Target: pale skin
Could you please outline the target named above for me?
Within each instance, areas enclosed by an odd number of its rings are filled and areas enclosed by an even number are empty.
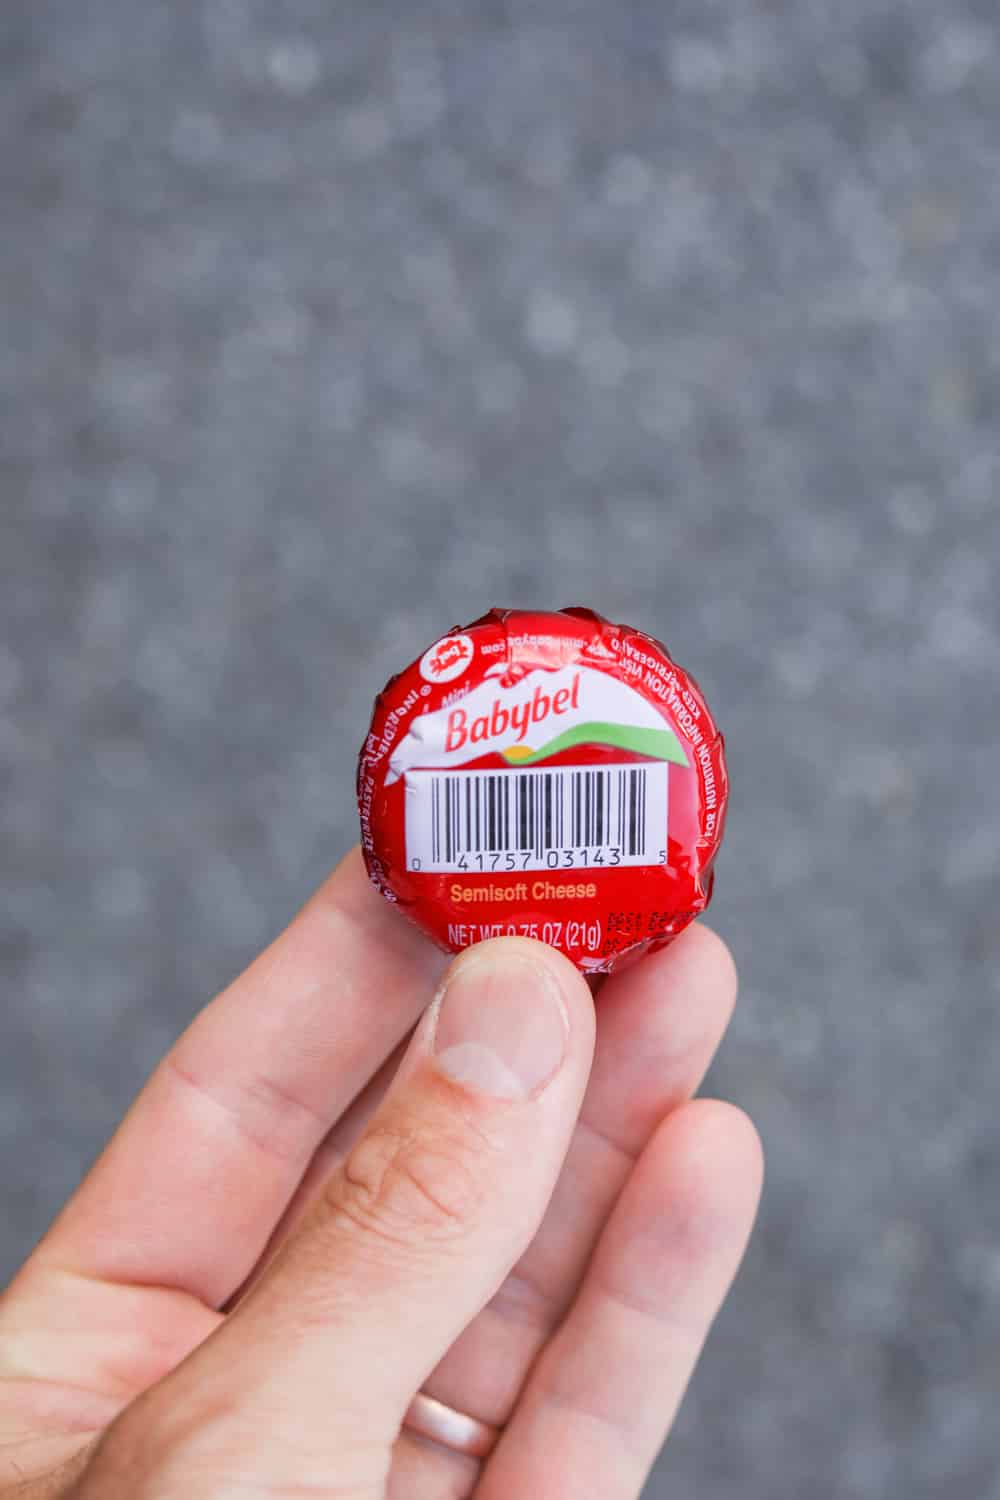
[[[737,990],[733,963],[721,940],[698,923],[666,950],[607,980],[597,996],[562,956],[530,940],[498,939],[448,961],[371,889],[355,850],[275,942],[197,1018],[153,1074],[103,1155],[0,1300],[0,1500],[384,1500],[636,1499],[668,1431],[715,1314],[736,1272],[754,1219],[763,1171],[759,1138],[745,1114],[730,1104],[693,1098],[728,1023]],[[418,1389],[505,1430],[486,1462],[454,1453],[400,1426]]]

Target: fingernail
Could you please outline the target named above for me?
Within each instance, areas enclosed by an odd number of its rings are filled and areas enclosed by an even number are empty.
[[[556,977],[544,965],[519,953],[493,949],[487,954],[472,956],[456,966],[438,1001],[439,1008],[433,1045],[438,1067],[453,1080],[484,1093],[503,1098],[526,1098],[540,1090],[558,1071],[566,1054],[570,1026],[564,1000]]]

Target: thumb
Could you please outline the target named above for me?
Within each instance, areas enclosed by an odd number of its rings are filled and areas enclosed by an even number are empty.
[[[386,1463],[409,1401],[460,1333],[490,1299],[535,1235],[558,1177],[583,1098],[594,1045],[593,1003],[585,979],[556,951],[525,939],[497,939],[466,951],[450,968],[369,1128],[325,1185],[307,1218],[223,1327],[177,1374],[188,1386],[185,1402],[210,1388],[254,1435],[254,1477],[285,1482],[308,1478],[355,1455]]]

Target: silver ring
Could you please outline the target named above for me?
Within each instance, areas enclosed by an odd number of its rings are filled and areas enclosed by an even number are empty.
[[[412,1401],[402,1424],[419,1435],[454,1451],[483,1460],[491,1454],[501,1436],[501,1429],[457,1410],[419,1391]]]

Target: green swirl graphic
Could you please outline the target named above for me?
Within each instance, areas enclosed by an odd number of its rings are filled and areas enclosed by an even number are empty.
[[[590,721],[571,728],[534,750],[527,746],[513,746],[502,753],[510,765],[523,766],[542,761],[563,750],[587,743],[603,744],[688,767],[688,759],[676,735],[670,730],[640,728],[616,723]]]

